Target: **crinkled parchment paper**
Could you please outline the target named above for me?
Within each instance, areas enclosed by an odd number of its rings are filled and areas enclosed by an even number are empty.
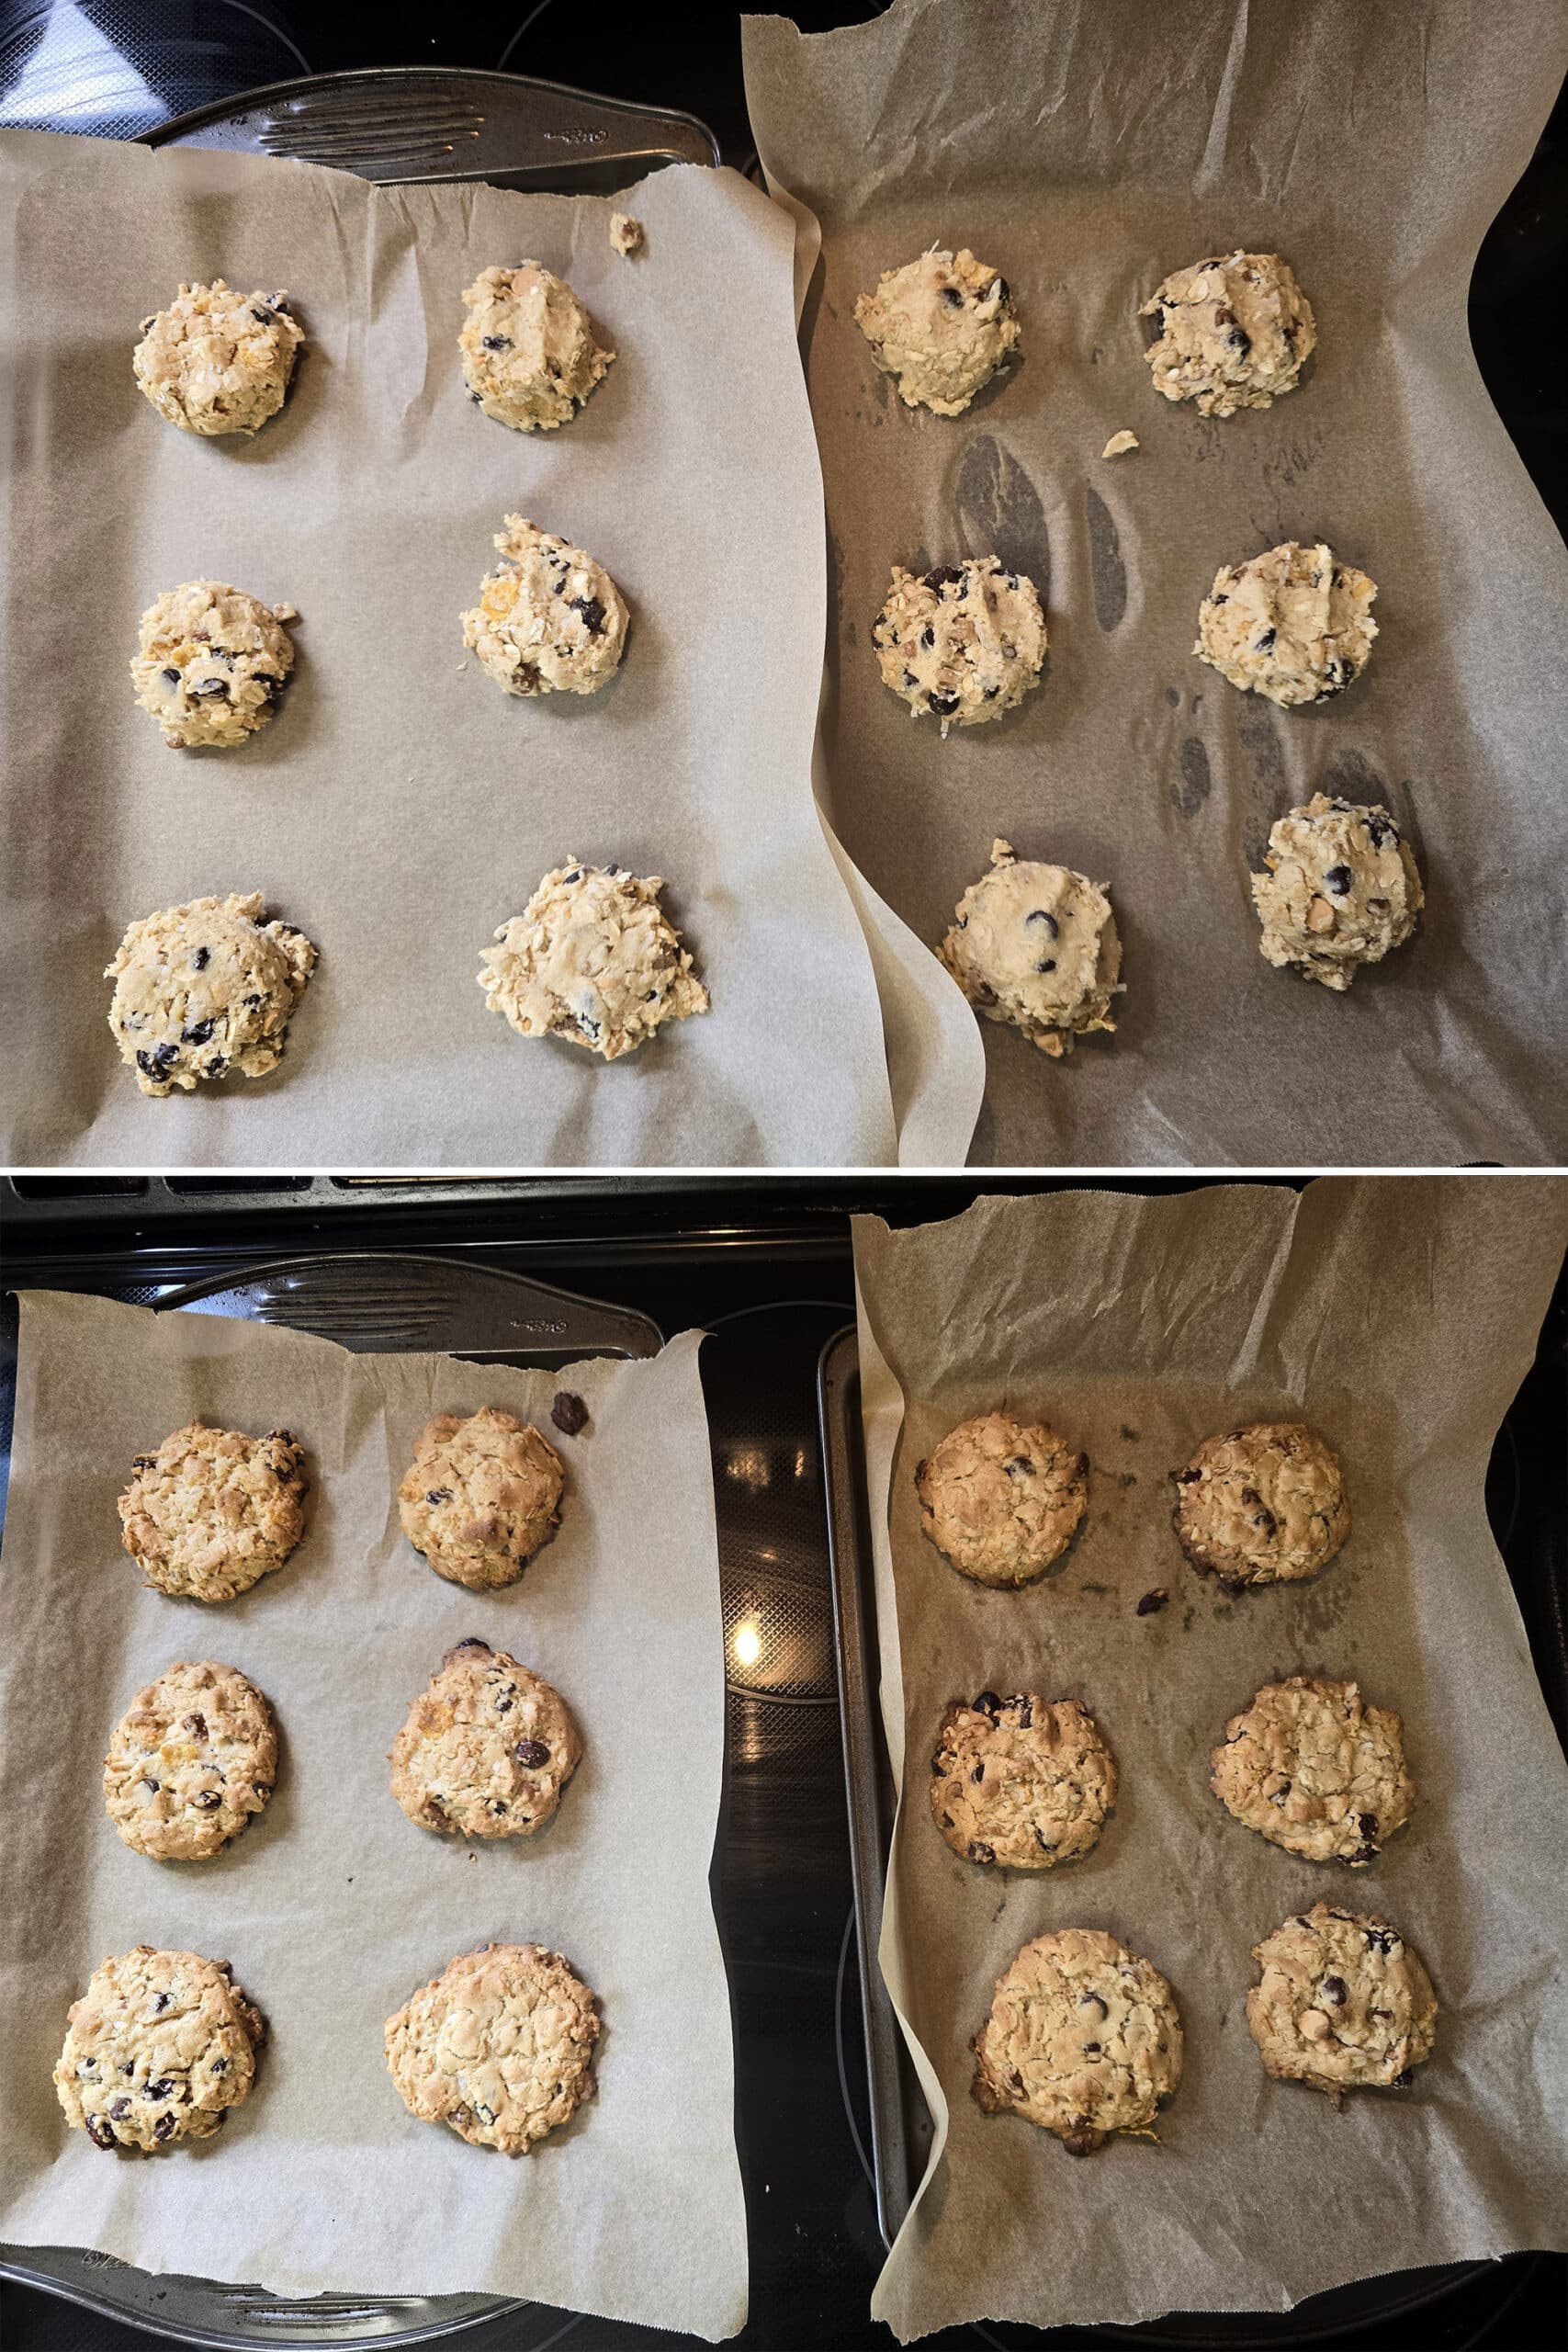
[[[998,836],[1110,884],[1126,951],[1118,1031],[1053,1064],[1010,1030],[982,1023],[989,1082],[972,1156],[997,1164],[1551,1162],[1568,1157],[1568,561],[1475,371],[1466,332],[1467,281],[1479,240],[1528,159],[1568,56],[1568,24],[1555,0],[1437,0],[1262,8],[1242,0],[898,0],[875,21],[805,39],[782,17],[745,20],[748,105],[767,173],[820,222],[822,264],[804,312],[807,375],[824,473],[831,549],[826,809],[847,853],[899,916],[933,944]],[[1415,842],[1429,900],[1416,943],[1360,977],[1346,999],[1264,964],[1247,886],[1276,816],[1319,789],[1388,805]],[[1003,722],[939,736],[882,685],[869,636],[896,562],[916,570],[992,550],[1030,571],[1046,599],[1051,640],[1043,685]],[[1198,607],[1220,566],[1287,538],[1325,538],[1377,580],[1380,634],[1368,673],[1335,703],[1291,713],[1237,691],[1192,655]],[[1285,254],[1312,299],[1321,339],[1303,387],[1269,410],[1209,423],[1154,391],[1136,310],[1169,269],[1237,245]],[[855,297],[931,243],[971,248],[1010,280],[1022,326],[1022,361],[955,421],[903,408],[852,319]],[[1100,450],[1124,426],[1143,446],[1111,462]]]
[[[1359,2276],[1568,2244],[1568,1780],[1483,1504],[1492,1438],[1529,1363],[1568,1232],[1568,1189],[1560,1179],[1323,1179],[1303,1193],[1233,1186],[1156,1199],[1089,1193],[981,1201],[958,1219],[902,1232],[855,1220],[862,1322],[902,1393],[903,1428],[867,1386],[885,1708],[901,1788],[880,1958],[938,2125],[931,2170],[887,2261],[873,2305],[904,2340],[962,2320],[1130,2324],[1173,2310],[1277,2309]],[[1082,2162],[1017,2116],[985,2117],[972,2100],[970,2039],[988,2013],[995,1978],[1029,1938],[1068,1925],[1107,1928],[1171,1981],[1187,2030],[1185,2076],[1153,2145],[1122,2137]],[[1391,1917],[1425,1956],[1442,2007],[1435,2054],[1404,2093],[1353,2093],[1337,2114],[1324,2095],[1265,2077],[1244,2018],[1253,1943],[1316,1899]],[[1208,1752],[1262,1682],[1295,1674],[1355,1677],[1369,1698],[1400,1711],[1418,1797],[1413,1820],[1364,1871],[1302,1862],[1233,1820],[1208,1789]],[[1043,1875],[980,1870],[950,1851],[929,1815],[929,1756],[947,1702],[987,1687],[1075,1698],[1090,1708],[1119,1759],[1120,1802],[1090,1855]],[[1304,1419],[1329,1437],[1345,1465],[1354,1525],[1345,1551],[1315,1580],[1232,1596],[1186,1565],[1172,1531],[1170,1475],[1212,1431],[1277,1415]],[[1045,1418],[1090,1456],[1089,1513],[1058,1572],[1018,1593],[990,1592],[959,1577],[920,1533],[913,1466],[958,1419],[999,1403]],[[1140,1618],[1138,1598],[1161,1587],[1169,1606]]]
[[[348,1165],[878,1164],[897,1156],[877,995],[866,944],[820,834],[809,783],[825,594],[819,480],[794,332],[790,222],[733,172],[672,168],[632,192],[648,250],[630,265],[608,245],[610,202],[465,187],[384,188],[296,162],[14,131],[0,136],[0,284],[7,396],[7,922],[12,1163]],[[321,959],[276,1073],[147,1102],[113,1050],[104,970],[130,921],[197,895],[256,889],[318,944]],[[476,987],[479,954],[547,870],[572,854],[657,874],[713,994],[713,1009],[611,1067],[558,1040],[519,1041]],[[275,721],[239,751],[172,752],[133,701],[127,669],[141,614],[164,588],[203,575],[298,606],[296,679]],[[618,580],[634,616],[623,673],[596,697],[508,698],[463,651],[460,628],[509,511],[586,546]],[[139,322],[186,280],[221,274],[244,288],[287,287],[310,339],[287,409],[249,442],[181,435],[152,411],[130,368]],[[462,289],[485,265],[528,254],[569,277],[619,358],[578,419],[550,435],[511,434],[466,401],[457,348]],[[938,1091],[936,1148],[961,1158],[967,1121],[948,1139]]]
[[[494,2292],[721,2338],[746,2317],[746,2232],[734,2138],[731,2020],[707,1881],[722,1781],[724,1661],[708,1441],[693,1333],[647,1364],[591,1361],[550,1375],[420,1355],[352,1356],[328,1341],[243,1322],[24,1293],[18,1393],[0,1600],[0,2242],[91,2246],[137,2265],[305,2295]],[[506,2160],[407,2113],[384,2066],[382,2023],[452,1957],[493,1939],[559,1949],[602,1997],[598,2096],[527,2159]],[[144,1941],[226,1958],[271,2023],[255,2092],[214,2139],[148,2161],[103,2153],[65,2127],[51,2079],[69,2007],[99,1960]],[[476,1634],[555,1683],[581,1727],[586,1755],[553,1822],[533,1838],[469,1844],[417,1831],[389,1795],[387,1752],[409,1706],[450,1645]],[[113,1724],[144,1682],[179,1657],[220,1659],[251,1675],[275,1704],[284,1760],[272,1803],[220,1858],[201,1865],[157,1864],[121,1845],[103,1808],[99,1768]],[[132,1457],[194,1417],[258,1431],[290,1427],[309,1453],[308,1534],[288,1564],[231,1604],[203,1607],[145,1589],[120,1544],[116,1503]],[[477,1595],[436,1577],[400,1535],[394,1490],[427,1417],[496,1403],[541,1423],[563,1384],[588,1402],[588,1430],[558,1443],[568,1475],[561,1529],[511,1589]]]

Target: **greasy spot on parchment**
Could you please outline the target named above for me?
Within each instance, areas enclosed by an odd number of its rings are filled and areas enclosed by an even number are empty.
[[[1127,592],[1126,577],[1115,521],[1100,493],[1091,486],[1086,489],[1086,503],[1096,620],[1103,632],[1112,631],[1124,617]]]
[[[1209,797],[1212,787],[1211,766],[1204,745],[1196,737],[1189,737],[1182,743],[1180,753],[1181,780],[1173,788],[1173,799],[1180,816],[1190,820],[1197,815]]]
[[[995,553],[1010,570],[1023,572],[1033,582],[1043,609],[1049,604],[1050,552],[1043,504],[1032,480],[1018,460],[987,434],[976,436],[962,461],[957,482],[957,503],[965,548],[975,557]]]

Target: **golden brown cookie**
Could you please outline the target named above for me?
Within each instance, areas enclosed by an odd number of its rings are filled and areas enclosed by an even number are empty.
[[[1404,1758],[1401,1718],[1391,1710],[1365,1704],[1356,1682],[1296,1677],[1260,1688],[1248,1707],[1227,1723],[1225,1742],[1212,1750],[1212,1786],[1232,1815],[1272,1842],[1309,1860],[1340,1860],[1359,1868],[1375,1860],[1381,1843],[1404,1825],[1414,1805],[1415,1789]]]
[[[153,1454],[137,1456],[131,1482],[118,1501],[125,1549],[139,1563],[149,1584],[171,1595],[217,1602],[235,1598],[285,1561],[304,1533],[303,1498],[308,1490],[303,1450],[285,1430],[259,1438],[195,1423],[172,1433]]]
[[[1384,1918],[1347,1913],[1319,1902],[1310,1912],[1287,1919],[1252,1951],[1262,1974],[1247,1997],[1247,2022],[1266,2072],[1279,2078],[1301,2080],[1339,2100],[1349,2087],[1405,2087],[1412,2069],[1432,2054],[1438,2006],[1421,1958]]]
[[[1235,1588],[1315,1577],[1337,1554],[1349,1533],[1349,1512],[1337,1458],[1321,1438],[1301,1423],[1264,1423],[1205,1440],[1186,1468],[1173,1475],[1178,1491],[1173,1521],[1183,1549],[1193,1565]]]
[[[1010,1868],[1043,1871],[1077,1858],[1094,1846],[1116,1797],[1116,1765],[1091,1716],[1073,1701],[1047,1702],[1031,1691],[1005,1697],[986,1690],[972,1703],[953,1702],[945,1712],[931,1765],[931,1802],[934,1821],[948,1844],[967,1860]]]
[[[914,1472],[924,1532],[960,1573],[987,1585],[1007,1588],[1023,1585],[1041,1576],[1065,1552],[1087,1509],[1088,1456],[1072,1451],[1054,1430],[1043,1424],[1026,1424],[999,1409],[965,1421],[948,1433]]]
[[[411,1821],[433,1831],[481,1838],[532,1835],[552,1817],[583,1752],[581,1738],[564,1702],[551,1685],[506,1653],[473,1637],[452,1649],[412,1707],[390,1750],[392,1793]]]
[[[596,1996],[559,1954],[530,1945],[491,1945],[452,1960],[442,1975],[417,1991],[384,2029],[387,2063],[398,2092],[415,2117],[446,2123],[468,2143],[522,2155],[569,2120],[596,2088],[591,2063],[601,2027]]]
[[[440,1576],[476,1590],[496,1589],[520,1579],[530,1559],[558,1526],[564,1474],[559,1456],[538,1430],[502,1408],[485,1408],[466,1418],[439,1415],[426,1425],[399,1491],[400,1520],[410,1541]]]
[[[208,2137],[219,2129],[227,2112],[249,2097],[266,2029],[265,2020],[232,1979],[229,1962],[144,1945],[103,1962],[69,2013],[69,2030],[52,2078],[70,2127],[84,2130],[99,2148],[135,2147],[146,2153],[174,2141]]]
[[[1153,1965],[1102,1931],[1068,1928],[1027,1943],[998,1982],[991,2015],[972,2044],[977,2063],[972,2094],[985,2112],[1014,2111],[1057,2136],[1074,2155],[1091,2154],[1115,2131],[1153,2138],[1155,2116],[1174,2094],[1181,2075],[1184,2038],[1171,1986]]]
[[[217,1854],[267,1804],[277,1773],[277,1738],[271,1707],[263,1693],[236,1668],[209,1662],[173,1664],[141,1691],[115,1728],[102,1774],[107,1810],[123,1843],[153,1859],[199,1860]]]

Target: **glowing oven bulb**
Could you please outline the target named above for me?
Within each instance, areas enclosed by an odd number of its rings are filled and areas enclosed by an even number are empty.
[[[732,1649],[736,1662],[742,1667],[753,1667],[761,1657],[761,1638],[757,1626],[750,1622],[743,1622],[737,1626],[732,1636]]]

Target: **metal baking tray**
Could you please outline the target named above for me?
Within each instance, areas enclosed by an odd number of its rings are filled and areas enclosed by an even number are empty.
[[[361,1251],[275,1260],[191,1283],[166,1297],[159,1311],[196,1311],[254,1319],[325,1337],[356,1352],[444,1351],[468,1360],[551,1369],[589,1355],[643,1360],[659,1353],[663,1334],[645,1315],[543,1284],[507,1271],[421,1254]],[[543,2352],[578,2324],[579,2314],[494,2296],[282,2298],[257,2290],[176,2275],[152,2276],[91,2249],[0,2246],[0,2274],[182,2343],[248,2352],[256,2346],[375,2349],[430,2341],[504,2313],[512,2315],[515,2352]],[[14,1303],[6,1337],[15,1347]]]
[[[877,1960],[887,1863],[897,1795],[883,1728],[875,1600],[856,1329],[851,1324],[827,1342],[818,1363],[818,1387],[855,1906],[876,2209],[884,2241],[890,2245],[914,2199],[930,2154],[932,2123]],[[1367,2330],[1407,2320],[1469,2282],[1495,2276],[1499,2302],[1507,2299],[1498,2263],[1467,2262],[1351,2282],[1280,2313],[1175,2313],[1134,2328],[1108,2327],[1087,2331],[1100,2341],[1178,2348],[1224,2345],[1229,2352],[1264,2352],[1326,2344],[1351,2332],[1371,2342]],[[1519,1510],[1519,1447],[1507,1420],[1494,1461],[1505,1471],[1495,1498],[1489,1479],[1488,1504],[1500,1547],[1506,1550]],[[1546,1658],[1531,1642],[1537,1666],[1560,1684],[1565,1662],[1560,1620]],[[1004,2333],[1009,2346],[1045,2341],[1037,2331],[1011,2325]],[[1510,2268],[1537,2264],[1542,2257],[1528,2254],[1506,2258]],[[995,2345],[1004,2341],[989,2328],[973,2331]]]
[[[381,185],[482,181],[505,188],[568,193],[609,192],[673,163],[717,165],[721,153],[712,130],[694,116],[502,73],[433,66],[396,66],[340,72],[269,84],[177,116],[144,134],[143,144],[200,147],[288,157],[343,169]]]

